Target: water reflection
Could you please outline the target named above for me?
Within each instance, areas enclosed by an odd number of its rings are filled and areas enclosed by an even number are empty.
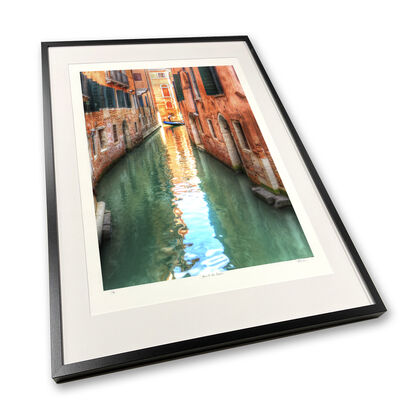
[[[296,216],[291,208],[276,210],[259,200],[251,193],[249,179],[244,175],[235,173],[208,154],[200,152],[191,145],[185,127],[162,129],[139,147],[118,162],[102,179],[97,188],[98,199],[106,202],[107,208],[111,210],[113,231],[111,240],[103,242],[101,250],[102,272],[105,290],[177,278],[189,277],[219,271],[308,257],[312,255]]]
[[[173,277],[178,278],[211,273],[217,271],[223,271],[229,262],[229,258],[225,255],[223,245],[216,237],[214,228],[209,220],[209,207],[205,197],[205,193],[201,190],[196,161],[191,144],[184,128],[168,128],[162,131],[167,151],[167,162],[172,173],[172,192],[174,196],[172,201],[173,211],[176,217],[175,222],[178,227],[178,237],[182,238],[182,251],[177,265],[173,270]]]

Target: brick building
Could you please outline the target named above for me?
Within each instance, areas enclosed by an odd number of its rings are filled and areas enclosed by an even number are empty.
[[[243,170],[254,183],[269,189],[273,193],[286,193],[285,189],[268,149],[235,71],[232,66],[217,66],[215,67],[198,67],[172,68],[171,73],[177,100],[191,139],[199,148],[203,149],[227,165],[235,170]]]
[[[149,73],[151,81],[153,97],[156,104],[161,117],[161,121],[168,121],[169,114],[171,119],[176,121],[181,120],[180,112],[175,96],[170,76],[170,70],[164,69],[159,69],[155,70],[149,70]]]
[[[89,152],[91,160],[93,185],[95,186],[102,174],[119,158],[139,144],[151,133],[159,127],[156,106],[151,92],[149,75],[146,70],[130,70],[116,71],[94,71],[81,73],[81,79]]]

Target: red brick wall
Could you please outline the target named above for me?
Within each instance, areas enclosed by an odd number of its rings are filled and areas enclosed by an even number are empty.
[[[156,113],[151,96],[151,90],[146,91],[150,107],[138,108],[116,108],[102,109],[98,111],[85,113],[85,118],[89,152],[93,173],[92,178],[94,187],[107,169],[116,161],[130,150],[141,143],[158,125]],[[100,84],[125,91],[131,90],[132,95],[136,88],[147,88],[147,83],[145,71],[141,70],[142,80],[138,82],[134,81],[132,71],[125,71],[129,81],[129,87],[125,88],[115,84],[107,83],[105,72],[103,71],[83,72],[86,76]],[[102,150],[99,133],[99,130],[103,130],[106,138],[106,145]],[[126,135],[123,131],[123,125],[124,121],[126,125]],[[116,136],[115,138],[113,126],[116,126]]]
[[[199,135],[205,150],[229,166],[233,167],[228,148],[221,131],[218,119],[219,113],[225,118],[240,156],[244,170],[253,182],[271,187],[275,187],[261,161],[263,158],[268,160],[279,187],[284,190],[283,184],[249,104],[233,67],[229,66],[218,66],[216,69],[224,94],[212,96],[207,95],[199,72],[197,68],[193,68],[201,99],[193,99],[191,92],[191,83],[188,75],[191,68],[172,68],[173,73],[179,73],[185,99],[179,103],[180,108],[192,139],[195,143],[195,137],[190,125],[190,114],[198,111],[198,118],[203,131],[198,127]],[[251,149],[244,148],[240,143],[233,125],[233,121],[239,121]],[[211,120],[216,137],[213,137],[208,126],[207,119]]]

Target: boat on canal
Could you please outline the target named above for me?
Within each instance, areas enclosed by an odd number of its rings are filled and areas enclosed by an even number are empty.
[[[168,125],[173,127],[176,126],[180,126],[184,125],[184,122],[178,121],[163,121],[163,124]]]

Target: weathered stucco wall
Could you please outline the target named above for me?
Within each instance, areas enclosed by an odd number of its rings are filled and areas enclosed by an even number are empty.
[[[215,157],[234,169],[242,168],[254,183],[266,186],[275,191],[281,190],[285,191],[283,184],[252,111],[239,80],[232,66],[217,66],[214,73],[218,80],[219,87],[216,94],[208,95],[198,68],[194,68],[191,75],[191,68],[172,68],[172,73],[180,76],[180,80],[183,100],[178,99],[180,108],[190,135],[193,141]]]
[[[138,145],[153,131],[158,127],[157,113],[147,80],[145,71],[125,71],[127,83],[121,85],[107,79],[106,71],[83,72],[86,77],[100,85],[112,88],[114,92],[115,108],[100,108],[95,111],[93,107],[87,106],[85,116],[89,155],[91,160],[93,185],[95,186],[99,179],[112,164],[126,153]],[[117,89],[123,91],[130,98],[130,103],[124,106],[120,106],[116,93]],[[84,102],[96,98],[85,95],[83,98]],[[141,80],[137,82],[134,78],[136,73],[140,74]],[[142,98],[140,103],[138,98],[140,93]]]

